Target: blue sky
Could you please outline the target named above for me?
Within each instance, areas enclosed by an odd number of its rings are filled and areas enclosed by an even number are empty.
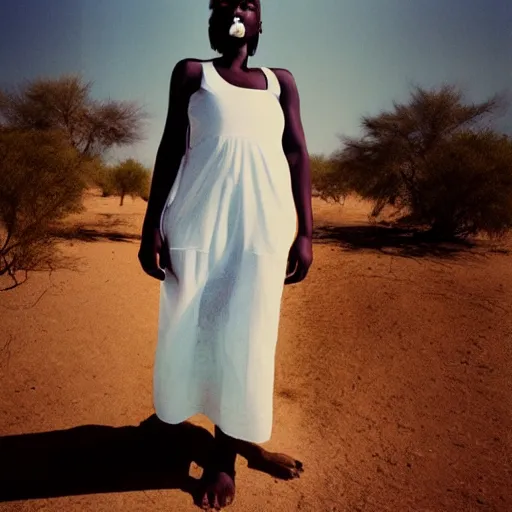
[[[330,153],[340,147],[338,135],[359,136],[361,116],[376,114],[391,107],[393,101],[406,101],[414,84],[430,88],[447,82],[462,86],[470,101],[479,101],[512,87],[512,2],[508,0],[314,0],[262,0],[264,30],[257,55],[251,61],[252,66],[285,67],[294,74],[300,92],[302,116],[310,153]],[[37,76],[56,77],[64,73],[81,73],[85,80],[93,82],[92,97],[138,101],[150,115],[146,125],[144,143],[111,153],[114,160],[131,156],[152,167],[165,120],[170,75],[175,62],[186,57],[209,58],[216,56],[210,49],[207,34],[208,0],[27,0],[3,0],[0,18],[0,87],[8,87]],[[512,108],[499,122],[499,128],[512,133]]]

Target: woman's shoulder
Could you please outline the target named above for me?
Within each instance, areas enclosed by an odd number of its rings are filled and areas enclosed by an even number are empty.
[[[277,78],[279,82],[281,89],[285,91],[290,91],[296,89],[296,84],[295,79],[293,75],[289,70],[282,68],[269,68],[274,74]]]
[[[294,78],[292,74],[289,70],[282,68],[269,68],[276,76],[279,80],[280,82],[284,81],[286,83],[294,82]]]
[[[202,69],[203,63],[211,61],[194,58],[184,58],[176,63],[172,72],[171,83],[176,84],[175,90],[179,89],[188,91],[190,93],[194,92],[199,88],[202,77]]]
[[[174,68],[173,72],[177,72],[183,75],[190,76],[200,74],[202,70],[202,66],[204,62],[208,62],[210,61],[194,58],[184,58],[177,62]]]

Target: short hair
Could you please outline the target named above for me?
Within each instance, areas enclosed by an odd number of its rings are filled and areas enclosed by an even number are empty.
[[[215,17],[213,9],[214,9],[216,1],[214,0],[210,0],[209,7],[212,12],[209,19],[209,27],[208,32],[211,49],[221,54],[223,53],[222,42],[224,35],[219,33],[216,29],[215,22]],[[247,44],[248,48],[248,56],[254,56],[256,52],[259,42],[259,31],[256,35],[249,39]]]

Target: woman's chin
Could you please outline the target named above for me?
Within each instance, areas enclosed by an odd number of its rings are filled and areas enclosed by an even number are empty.
[[[222,53],[227,54],[232,53],[237,51],[244,46],[248,42],[246,38],[238,38],[230,36],[228,40],[226,40],[224,46],[223,44],[223,49]]]

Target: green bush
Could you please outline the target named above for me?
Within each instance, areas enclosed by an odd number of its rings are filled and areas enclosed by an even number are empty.
[[[378,217],[386,205],[394,206],[397,220],[428,229],[432,235],[444,239],[469,236],[481,232],[493,237],[502,236],[512,228],[512,141],[509,137],[483,126],[482,121],[496,111],[500,104],[499,98],[495,97],[478,104],[462,102],[462,93],[453,87],[444,86],[437,90],[427,91],[421,88],[416,90],[409,104],[394,104],[394,110],[363,119],[364,135],[360,138],[344,138],[345,146],[333,157],[334,173],[330,175],[342,190],[353,192],[374,203],[372,217]],[[324,195],[333,197],[332,186],[328,181],[324,188]]]
[[[27,271],[44,268],[51,268],[56,252],[56,239],[52,232],[55,223],[71,213],[83,211],[82,196],[88,182],[84,177],[83,163],[78,152],[69,145],[64,134],[57,130],[42,131],[9,129],[1,129],[0,134],[0,276],[7,277],[11,288],[21,284],[18,279],[18,271]]]
[[[310,163],[312,190],[313,196],[318,197],[326,201],[331,201],[340,202],[346,196],[348,192],[344,186],[344,183],[338,179],[337,169],[334,162],[329,158],[322,155],[314,154],[310,156]]]
[[[500,237],[512,228],[512,140],[492,132],[475,133],[465,132],[456,134],[449,140],[439,145],[427,159],[424,178],[419,183],[419,193],[421,200],[414,212],[416,219],[431,226],[432,232],[442,238],[454,236],[466,237],[482,232],[492,237]]]
[[[125,195],[129,195],[133,198],[139,197],[146,198],[149,196],[150,177],[150,172],[140,163],[133,159],[127,159],[116,166],[111,170],[110,175],[112,189],[116,195],[120,196],[120,204],[122,207]]]

